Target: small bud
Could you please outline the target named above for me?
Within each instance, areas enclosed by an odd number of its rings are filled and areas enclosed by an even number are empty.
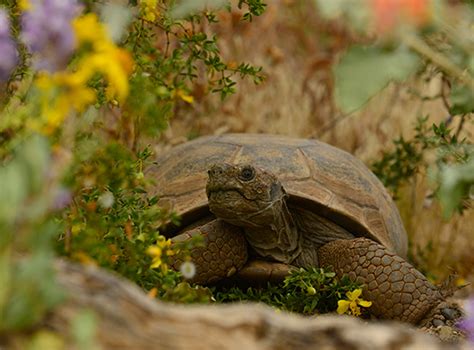
[[[307,293],[310,295],[315,295],[316,293],[316,289],[313,287],[311,286],[307,288]]]

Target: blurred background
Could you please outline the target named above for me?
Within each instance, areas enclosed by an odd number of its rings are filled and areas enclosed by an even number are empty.
[[[344,113],[339,110],[334,98],[334,66],[348,47],[353,44],[373,41],[370,35],[357,33],[344,19],[328,19],[322,16],[314,1],[275,0],[268,3],[266,11],[250,23],[241,21],[242,11],[218,12],[220,23],[203,29],[220,37],[219,46],[224,58],[230,61],[244,61],[263,68],[266,80],[257,86],[250,80],[240,81],[237,92],[223,101],[217,96],[204,96],[205,83],[196,82],[191,91],[196,101],[192,106],[182,105],[177,108],[168,128],[161,137],[156,151],[161,152],[172,146],[201,135],[235,132],[258,133],[273,133],[298,137],[319,139],[349,152],[365,162],[369,167],[383,158],[384,153],[397,152],[394,141],[402,137],[416,148],[416,129],[418,118],[427,117],[425,126],[428,130],[433,123],[446,122],[461,137],[472,141],[474,129],[472,114],[460,124],[462,119],[450,117],[443,90],[449,89],[438,70],[430,66],[402,83],[391,83],[358,110]],[[410,239],[410,257],[415,265],[439,283],[455,270],[463,280],[474,281],[474,211],[468,210],[449,219],[444,218],[439,202],[433,199],[435,184],[430,169],[436,161],[436,150],[423,150],[423,161],[410,157],[410,152],[398,160],[416,168],[413,174],[397,183],[397,202]],[[453,0],[452,17],[461,10]],[[364,86],[366,81],[362,80],[356,83]]]

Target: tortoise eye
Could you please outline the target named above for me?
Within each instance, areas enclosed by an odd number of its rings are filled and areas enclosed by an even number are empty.
[[[255,172],[253,168],[249,166],[245,167],[241,170],[239,177],[239,178],[244,181],[248,181],[252,180],[255,176]]]

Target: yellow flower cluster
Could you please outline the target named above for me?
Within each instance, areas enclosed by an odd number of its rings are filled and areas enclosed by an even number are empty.
[[[71,109],[72,108],[78,112],[82,112],[85,107],[95,101],[95,91],[86,86],[84,81],[75,73],[60,72],[53,74],[48,74],[43,72],[38,75],[36,81],[36,85],[41,91],[41,100],[40,98],[42,121],[40,127],[44,133],[50,134],[59,127]],[[39,125],[34,124],[35,127]]]
[[[96,99],[96,91],[86,84],[97,74],[103,75],[108,83],[106,96],[109,101],[116,99],[121,102],[125,100],[129,92],[128,77],[133,69],[133,62],[129,53],[115,45],[109,37],[104,27],[100,22],[95,14],[91,13],[77,18],[72,22],[78,47],[89,47],[90,51],[79,59],[73,72],[65,71],[49,74],[45,72],[40,73],[36,81],[36,85],[41,91],[42,128],[44,132],[51,133],[60,125],[72,109],[77,112],[81,112]]]
[[[171,248],[171,239],[166,239],[161,236],[157,241],[156,245],[151,246],[147,249],[146,253],[152,257],[152,263],[150,268],[161,268],[162,272],[166,273],[168,269],[168,266],[163,259],[175,255],[175,251]]]
[[[372,304],[372,302],[364,300],[360,298],[362,291],[361,289],[356,289],[350,293],[350,291],[346,293],[347,300],[339,300],[338,303],[337,314],[344,314],[346,313],[350,315],[359,316],[361,315],[361,311],[359,306],[366,307],[370,307]]]
[[[157,6],[158,0],[141,0],[140,3],[142,17],[147,21],[153,22],[158,18],[160,14],[157,8]]]
[[[73,25],[79,45],[86,44],[91,44],[93,49],[91,54],[87,55],[78,69],[82,76],[90,79],[97,71],[106,77],[109,85],[107,95],[109,99],[116,97],[120,101],[124,101],[129,92],[128,79],[128,75],[133,71],[133,62],[131,56],[127,51],[116,46],[111,40],[107,34],[105,29],[95,14],[90,14],[77,18],[73,23]]]

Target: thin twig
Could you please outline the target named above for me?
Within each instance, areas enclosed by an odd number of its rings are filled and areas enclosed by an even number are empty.
[[[450,111],[451,107],[446,94],[446,87],[450,88],[450,82],[443,73],[442,78],[442,82],[440,90],[440,95],[444,106],[448,112]]]
[[[474,79],[467,70],[463,70],[450,61],[447,57],[440,53],[434,50],[430,47],[422,40],[415,36],[411,35],[407,35],[403,37],[404,42],[412,49],[416,52],[430,60],[436,66],[449,75],[457,79],[470,88],[474,90]]]
[[[336,117],[331,119],[328,123],[324,124],[318,131],[316,134],[316,138],[320,138],[324,136],[325,134],[331,130],[342,121],[349,116],[353,114],[353,112],[352,112],[344,114],[340,114]]]
[[[465,119],[466,115],[464,114],[460,116],[461,119],[458,126],[455,134],[456,138],[457,139],[458,139],[464,125],[465,121]]]

